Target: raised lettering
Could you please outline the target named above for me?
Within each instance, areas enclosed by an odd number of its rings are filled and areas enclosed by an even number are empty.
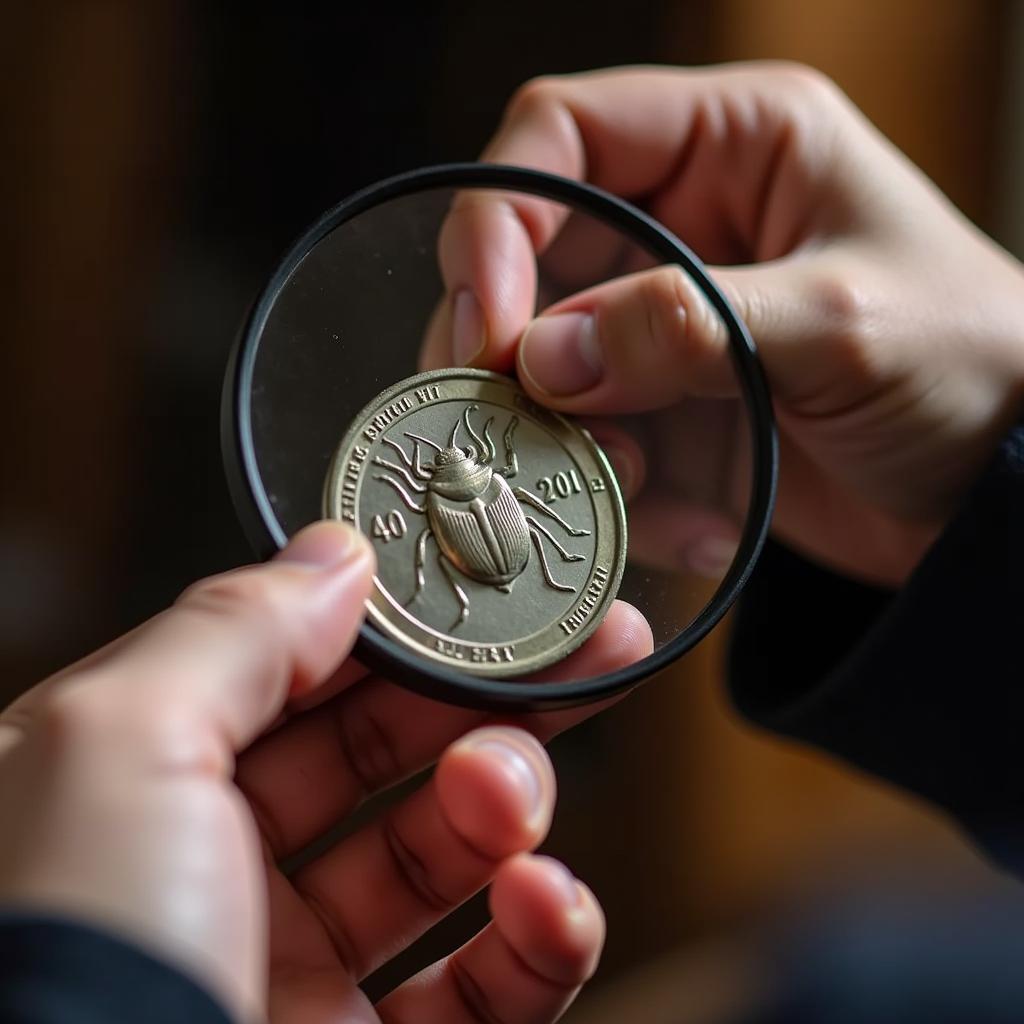
[[[585,622],[599,602],[608,582],[609,576],[608,570],[602,566],[595,566],[594,571],[582,598],[572,613],[558,624],[566,635],[570,635],[579,629]]]
[[[441,398],[441,390],[439,385],[429,385],[415,390],[415,397],[421,405],[436,401]]]
[[[435,642],[435,650],[439,653],[447,657],[457,660],[465,660],[465,648],[460,644],[438,638]]]
[[[510,663],[514,662],[514,645],[503,645],[499,646],[475,646],[470,649],[470,657],[472,662],[477,664],[488,663],[493,663],[497,664]]]
[[[352,523],[356,522],[356,515],[355,498],[361,472],[370,449],[357,444],[353,449],[352,456],[346,465],[343,473],[341,487],[341,515],[344,520]]]

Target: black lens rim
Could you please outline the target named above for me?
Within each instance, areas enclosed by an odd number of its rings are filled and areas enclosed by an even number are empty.
[[[580,208],[624,233],[666,264],[678,264],[686,271],[724,322],[740,385],[749,413],[752,450],[752,477],[747,519],[733,563],[705,608],[681,633],[642,661],[618,670],[585,680],[538,683],[483,679],[435,665],[414,655],[364,621],[354,655],[369,668],[424,696],[463,706],[496,711],[553,710],[601,701],[627,690],[670,665],[700,642],[724,616],[741,592],[754,567],[766,540],[774,507],[778,469],[777,434],[769,389],[752,337],[696,255],[661,224],[631,204],[596,187],[537,170],[481,163],[455,163],[421,168],[391,177],[352,195],[322,215],[292,246],[251,308],[232,351],[225,378],[221,422],[222,447],[230,491],[246,535],[260,558],[269,558],[288,542],[276,518],[259,475],[251,429],[250,398],[253,370],[263,329],[280,291],[302,260],[317,243],[340,225],[382,203],[421,191],[445,188],[481,188],[520,191]]]

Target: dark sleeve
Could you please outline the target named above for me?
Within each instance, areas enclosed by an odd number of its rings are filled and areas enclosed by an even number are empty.
[[[230,1019],[210,995],[189,978],[130,944],[98,930],[62,919],[0,912],[0,1024],[137,1024],[144,1021],[148,1024],[230,1024]]]
[[[1024,868],[1024,675],[1021,664],[1024,647],[1024,427],[1012,432],[960,511],[904,587],[895,595],[861,586],[820,569],[775,543],[768,548],[738,610],[731,654],[730,679],[733,699],[741,712],[764,727],[830,751],[865,770],[915,792],[952,813],[996,857],[1019,872]]]

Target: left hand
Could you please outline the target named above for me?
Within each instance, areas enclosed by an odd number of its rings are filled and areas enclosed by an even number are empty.
[[[590,892],[555,861],[526,854],[545,836],[553,810],[555,779],[541,744],[521,728],[485,724],[484,714],[432,703],[342,662],[359,628],[374,561],[364,540],[338,523],[304,530],[273,562],[209,579],[191,589],[167,612],[24,695],[0,719],[0,903],[66,915],[113,930],[193,975],[242,1020],[455,1023],[493,1017],[508,1023],[554,1021],[595,966],[604,935],[601,911]],[[489,881],[493,922],[460,950],[371,1006],[357,983]],[[287,878],[276,866],[348,814],[364,796],[414,773],[445,751],[432,780]],[[605,672],[648,652],[651,636],[634,612],[619,604],[566,671]],[[531,726],[544,739],[588,713],[575,710],[532,719]]]

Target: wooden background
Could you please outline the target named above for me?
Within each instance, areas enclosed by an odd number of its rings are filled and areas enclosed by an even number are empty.
[[[7,156],[0,169],[4,194],[4,339],[0,349],[0,696],[8,696],[165,605],[190,579],[247,558],[221,481],[217,432],[220,374],[233,331],[256,287],[287,240],[327,204],[377,176],[429,161],[473,156],[515,84],[536,73],[636,61],[695,63],[770,56],[804,60],[828,72],[972,217],[998,234],[1011,154],[1000,138],[1013,113],[1007,48],[1015,37],[1014,5],[963,0],[731,0],[590,5],[585,19],[574,2],[521,3],[512,22],[490,5],[448,2],[346,16],[297,12],[289,5],[248,5],[233,16],[200,4],[109,1],[23,5],[5,16],[2,110]],[[906,865],[948,887],[988,886],[991,876],[943,821],[926,809],[825,759],[753,733],[726,709],[720,690],[722,631],[673,672],[555,746],[563,789],[552,849],[594,886],[608,909],[611,938],[600,978],[570,1020],[718,1020],[729,1001],[756,991],[760,979],[749,927],[831,889],[882,882]],[[414,956],[426,957],[481,914],[476,904]]]

